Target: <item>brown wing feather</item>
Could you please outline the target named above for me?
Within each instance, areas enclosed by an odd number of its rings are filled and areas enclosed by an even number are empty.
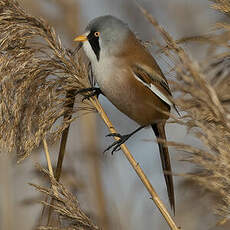
[[[149,85],[152,84],[154,84],[158,88],[165,91],[166,95],[172,95],[167,82],[165,79],[158,75],[160,74],[156,73],[151,73],[154,71],[149,72],[141,66],[137,64],[135,65],[133,65],[132,68],[133,72],[144,82]]]
[[[128,37],[127,38],[127,42],[123,44],[125,46],[119,54],[117,55],[118,59],[122,59],[123,63],[124,62],[125,66],[130,66],[132,70],[136,75],[137,76],[148,85],[152,84],[160,90],[164,95],[166,97],[170,100],[171,96],[171,92],[168,85],[167,81],[165,77],[157,63],[150,53],[136,38],[134,34],[130,33]]]

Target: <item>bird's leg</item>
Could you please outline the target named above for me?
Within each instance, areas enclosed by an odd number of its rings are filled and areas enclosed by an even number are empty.
[[[102,94],[102,90],[101,92],[100,88],[96,87],[89,87],[91,88],[86,88],[79,90],[75,93],[75,95],[85,93],[90,93],[86,95],[85,94],[82,100],[83,101],[87,99],[89,99],[94,96],[98,96],[97,97],[101,94]]]
[[[137,129],[130,133],[126,135],[122,135],[118,133],[112,133],[107,135],[107,136],[112,137],[119,137],[119,140],[115,141],[107,148],[106,148],[104,152],[108,151],[109,149],[113,148],[112,151],[112,155],[115,152],[120,150],[120,146],[125,143],[128,139],[140,130],[144,128],[146,126],[141,126],[137,128]]]

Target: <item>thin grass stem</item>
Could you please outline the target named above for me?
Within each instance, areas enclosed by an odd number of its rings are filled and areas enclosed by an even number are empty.
[[[128,149],[125,144],[121,144],[121,149],[129,162],[148,191],[151,196],[152,199],[158,208],[164,218],[172,230],[179,230],[179,229],[169,213],[158,195],[147,177],[144,172],[141,168],[139,164],[132,155]],[[116,131],[108,117],[101,105],[96,97],[90,99],[91,102],[97,110],[103,120],[109,129],[110,133],[116,133]],[[115,140],[119,140],[119,138],[115,136],[114,137]]]

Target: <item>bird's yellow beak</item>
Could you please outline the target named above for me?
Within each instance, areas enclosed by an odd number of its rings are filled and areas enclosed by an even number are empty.
[[[79,35],[81,36],[77,36],[74,40],[74,41],[79,42],[83,42],[88,40],[87,36],[83,35]]]

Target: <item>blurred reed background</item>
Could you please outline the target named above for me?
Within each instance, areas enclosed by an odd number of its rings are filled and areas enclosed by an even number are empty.
[[[90,223],[88,227],[75,229],[97,229],[97,225],[105,229],[152,229],[162,230],[169,229],[162,216],[149,199],[149,195],[127,162],[122,153],[118,152],[112,156],[110,153],[102,154],[103,150],[113,141],[105,137],[108,131],[104,124],[96,113],[90,113],[76,119],[71,125],[63,167],[61,181],[69,191],[76,195],[82,210],[91,220],[87,220],[82,213],[83,220]],[[166,48],[163,53],[159,51],[163,40],[162,35],[149,23],[133,1],[111,0],[20,0],[21,5],[31,14],[44,19],[54,27],[64,47],[74,50],[77,46],[72,39],[82,32],[88,21],[97,16],[111,14],[125,20],[143,41],[151,41],[147,44],[152,51],[169,81],[174,81],[179,75],[190,76],[186,63],[183,68],[178,64],[176,71],[170,70],[178,61],[172,58]],[[194,63],[201,66],[207,77],[211,76],[210,69],[214,71],[212,80],[215,81],[217,68],[225,73],[218,74],[227,78],[229,72],[227,58],[224,56],[226,62],[208,60],[209,56],[220,53],[219,58],[223,57],[223,53],[228,51],[229,33],[224,34],[219,38],[210,35],[216,22],[222,22],[229,23],[228,14],[230,7],[226,1],[217,1],[216,9],[211,8],[211,1],[188,0],[165,0],[161,1],[153,0],[139,0],[139,4],[143,7],[158,20],[159,24],[169,32],[175,40],[187,37],[182,41],[184,50],[191,55]],[[215,186],[207,185],[209,180],[216,183],[224,179],[216,176],[208,177],[214,169],[220,174],[224,173],[215,169],[230,166],[221,166],[222,162],[207,169],[207,163],[202,155],[187,158],[186,152],[196,152],[184,146],[175,148],[175,144],[171,143],[174,147],[170,147],[173,171],[180,176],[175,176],[176,190],[176,223],[183,229],[189,230],[218,229],[229,229],[226,213],[230,203],[227,196],[230,183],[225,181],[226,187],[218,186],[210,192]],[[5,230],[24,229],[35,229],[40,225],[46,225],[41,219],[42,206],[36,201],[45,200],[46,197],[27,184],[30,183],[49,186],[49,181],[34,164],[38,162],[47,169],[44,151],[41,146],[19,164],[16,164],[15,155],[2,152],[0,158],[0,228]],[[162,199],[168,208],[166,190],[161,169],[157,145],[153,139],[152,130],[146,129],[134,136],[128,143],[129,148],[148,176]],[[198,139],[194,133],[188,133],[186,126],[192,129],[198,124],[197,120],[192,124],[181,126],[173,122],[167,125],[167,135],[169,141],[190,145],[197,149],[203,149],[207,151],[208,142],[215,139]],[[119,132],[127,133],[134,129],[137,125],[119,112],[101,95],[100,101]],[[228,100],[227,94],[229,83],[221,80],[219,85],[214,88],[219,96],[224,95],[221,103]],[[53,165],[56,165],[59,144],[56,142],[49,147]],[[221,125],[220,133],[225,132],[225,137],[229,138],[229,129],[221,131],[224,125],[217,120],[209,131],[217,130],[215,124]],[[179,107],[187,112],[190,110],[183,103],[190,103],[194,106],[193,101],[183,101],[178,99]],[[202,173],[203,178],[196,175],[195,179],[184,175],[197,172]],[[194,87],[185,81],[184,85],[192,90],[203,89]],[[185,93],[176,85],[175,96]],[[230,146],[226,144],[225,155],[227,160]],[[198,115],[204,107],[196,105]],[[216,206],[219,211],[220,216],[213,214]],[[212,145],[210,150],[218,152],[218,148]],[[205,34],[210,36],[206,39],[198,36]],[[54,183],[63,194],[61,185]],[[66,197],[72,200],[71,196],[67,193]],[[65,226],[68,226],[68,218],[66,218]],[[204,119],[208,117],[207,110]],[[215,157],[213,161],[208,162],[219,161]],[[223,35],[228,36],[224,41]],[[226,121],[226,128],[230,124]],[[198,125],[199,129],[203,127]]]

